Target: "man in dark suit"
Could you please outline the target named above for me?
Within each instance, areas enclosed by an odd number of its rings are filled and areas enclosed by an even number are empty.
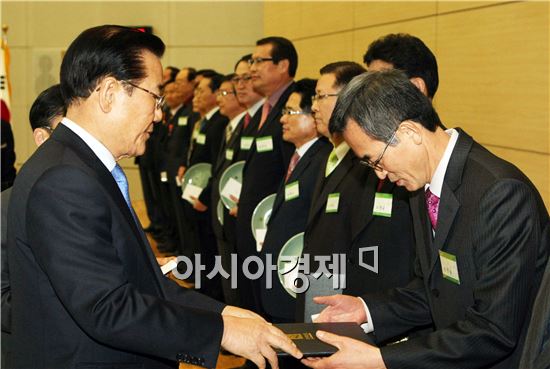
[[[419,326],[433,323],[435,332],[379,349],[354,340],[323,333],[318,336],[326,342],[337,343],[338,353],[327,359],[303,361],[312,368],[465,368],[518,368],[532,306],[548,256],[549,244],[548,214],[536,188],[517,168],[487,151],[461,129],[444,130],[437,114],[429,101],[400,70],[391,70],[358,76],[341,92],[331,122],[331,129],[341,131],[352,149],[382,179],[386,178],[414,193],[411,198],[417,257],[414,279],[406,286],[378,294],[367,294],[361,298],[338,295],[324,300],[329,306],[321,314],[320,321],[353,321],[367,324],[379,343]]]
[[[331,146],[326,138],[319,138],[311,112],[312,97],[315,93],[315,80],[304,79],[297,82],[295,90],[288,98],[281,119],[284,140],[293,144],[295,149],[284,179],[279,185],[272,212],[269,221],[261,255],[267,264],[277,264],[278,255],[285,243],[294,236],[304,231],[312,199],[312,195],[316,180],[326,157],[331,150]],[[295,299],[288,294],[279,281],[277,272],[267,271],[262,275],[261,292],[262,309],[268,314],[270,321],[283,322],[294,322],[295,304]],[[267,287],[267,272],[273,287]],[[267,261],[267,256],[271,256],[271,261]]]
[[[299,356],[284,335],[249,312],[222,304],[193,291],[183,289],[162,276],[145,236],[138,224],[130,202],[126,178],[116,159],[142,154],[153,123],[161,118],[162,97],[158,95],[162,77],[161,58],[165,45],[156,36],[117,26],[100,26],[83,31],[69,47],[61,65],[61,88],[67,108],[66,117],[52,135],[24,165],[14,187],[8,213],[8,252],[12,286],[12,310],[13,352],[7,359],[9,368],[65,368],[109,366],[113,367],[168,368],[178,361],[215,368],[220,345],[233,352],[249,357],[263,367],[265,363],[262,355],[269,356],[271,362],[275,354],[268,345],[280,345]]]
[[[279,122],[284,105],[294,88],[293,80],[298,66],[298,56],[292,43],[287,39],[280,37],[268,37],[257,41],[257,46],[249,62],[253,88],[265,97],[258,123],[255,138],[247,157],[243,175],[243,181],[241,195],[239,200],[237,216],[237,250],[241,265],[246,257],[258,254],[250,225],[253,211],[259,202],[267,196],[277,191],[279,183],[284,177],[293,149],[292,145],[283,141],[281,126]],[[261,306],[258,281],[253,281],[240,274],[239,284],[242,288],[243,305],[255,311],[260,311]]]

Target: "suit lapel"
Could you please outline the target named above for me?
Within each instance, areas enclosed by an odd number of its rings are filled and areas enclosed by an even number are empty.
[[[372,169],[368,168],[369,171],[366,182],[364,186],[362,197],[362,216],[354,218],[355,222],[351,227],[352,239],[353,240],[366,228],[373,219],[374,215],[373,214],[375,195],[379,181],[377,176]],[[391,193],[394,185],[389,181],[385,181],[385,182],[380,192],[387,193]]]

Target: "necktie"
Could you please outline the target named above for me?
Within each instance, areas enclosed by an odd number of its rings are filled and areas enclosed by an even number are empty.
[[[428,210],[428,214],[432,225],[432,227],[435,231],[437,224],[438,212],[439,198],[431,192],[428,187],[425,193],[426,197],[426,205]]]
[[[230,140],[232,132],[232,129],[230,124],[229,123],[226,127],[225,132],[225,141],[226,143]]]
[[[265,101],[264,105],[262,107],[262,113],[260,123],[258,127],[258,130],[260,130],[262,126],[265,122],[272,108],[268,101]]]
[[[245,115],[244,120],[243,128],[246,129],[248,126],[250,122],[251,118],[251,117],[248,111],[247,111]]]
[[[130,210],[132,210],[129,193],[129,188],[127,179],[122,169],[117,163],[111,173],[115,180]]]
[[[330,154],[328,159],[327,162],[325,173],[325,177],[328,177],[331,173],[336,167],[338,162],[338,158],[335,149],[333,149]]]
[[[296,150],[291,158],[287,171],[285,179],[285,183],[287,182],[296,166],[300,158],[300,156]]]

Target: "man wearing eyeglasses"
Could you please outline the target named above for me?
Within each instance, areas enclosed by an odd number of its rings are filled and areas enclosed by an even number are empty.
[[[550,241],[548,213],[539,194],[529,179],[514,166],[490,153],[460,128],[445,130],[430,102],[402,71],[389,70],[356,77],[341,93],[331,121],[331,130],[340,131],[357,156],[374,167],[379,178],[388,179],[412,192],[411,203],[416,242],[417,259],[414,278],[407,286],[376,294],[365,294],[360,298],[348,296],[333,296],[330,306],[321,313],[323,321],[353,321],[367,324],[379,343],[419,326],[434,324],[434,332],[380,349],[354,340],[323,333],[318,334],[321,339],[338,347],[340,352],[325,360],[305,360],[306,365],[316,368],[492,368],[518,368],[532,306],[549,253]]]
[[[142,154],[153,124],[161,119],[161,100],[159,93],[162,77],[161,58],[165,46],[159,37],[124,27],[108,25],[91,28],[80,34],[70,45],[61,65],[61,87],[68,113],[52,135],[24,165],[14,185],[8,213],[8,255],[12,286],[12,311],[13,351],[6,365],[11,368],[139,367],[144,368],[174,368],[175,361],[215,368],[220,347],[254,360],[261,368],[265,367],[265,355],[276,368],[275,352],[269,346],[281,347],[299,358],[300,354],[284,334],[250,312],[223,304],[190,290],[183,289],[163,276],[131,205],[127,179],[117,160]]]
[[[268,195],[275,193],[286,172],[290,158],[294,150],[291,144],[283,141],[281,126],[279,122],[284,105],[294,88],[293,80],[298,66],[298,56],[293,44],[287,39],[280,37],[268,37],[257,41],[257,45],[249,61],[253,87],[259,93],[265,97],[257,125],[254,141],[247,157],[243,175],[243,183],[237,211],[237,250],[241,263],[246,257],[258,254],[250,225],[253,211],[259,202]],[[261,311],[261,304],[259,300],[259,282],[247,279],[243,274],[239,280],[239,287],[243,292],[243,302],[245,306],[257,312]]]

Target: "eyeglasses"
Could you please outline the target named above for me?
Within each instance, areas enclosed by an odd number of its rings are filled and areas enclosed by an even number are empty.
[[[156,101],[155,109],[161,109],[164,105],[165,100],[165,96],[160,96],[156,94],[149,90],[139,86],[131,82],[126,80],[122,80],[121,82],[125,83],[133,87],[143,91],[151,95]]]
[[[249,66],[253,66],[255,64],[260,64],[266,61],[272,61],[275,59],[271,58],[255,57],[257,58],[252,58],[248,60],[248,62]]]
[[[312,101],[314,102],[323,100],[329,97],[336,97],[340,94],[333,93],[331,94],[317,94],[312,97]]]
[[[234,85],[236,85],[240,83],[241,82],[246,83],[252,79],[252,76],[248,74],[245,74],[240,77],[238,76],[233,77],[231,80]]]
[[[283,108],[282,111],[282,115],[306,115],[311,113],[306,111],[300,110],[294,110],[290,108]]]
[[[363,157],[360,161],[361,164],[369,167],[375,170],[382,171],[384,170],[379,164],[381,160],[389,146],[393,143],[397,132],[397,128],[393,133],[386,145],[384,149],[380,155],[374,162],[370,160],[367,156]]]
[[[226,96],[229,95],[233,95],[236,93],[233,91],[219,90],[216,95],[220,97]]]

